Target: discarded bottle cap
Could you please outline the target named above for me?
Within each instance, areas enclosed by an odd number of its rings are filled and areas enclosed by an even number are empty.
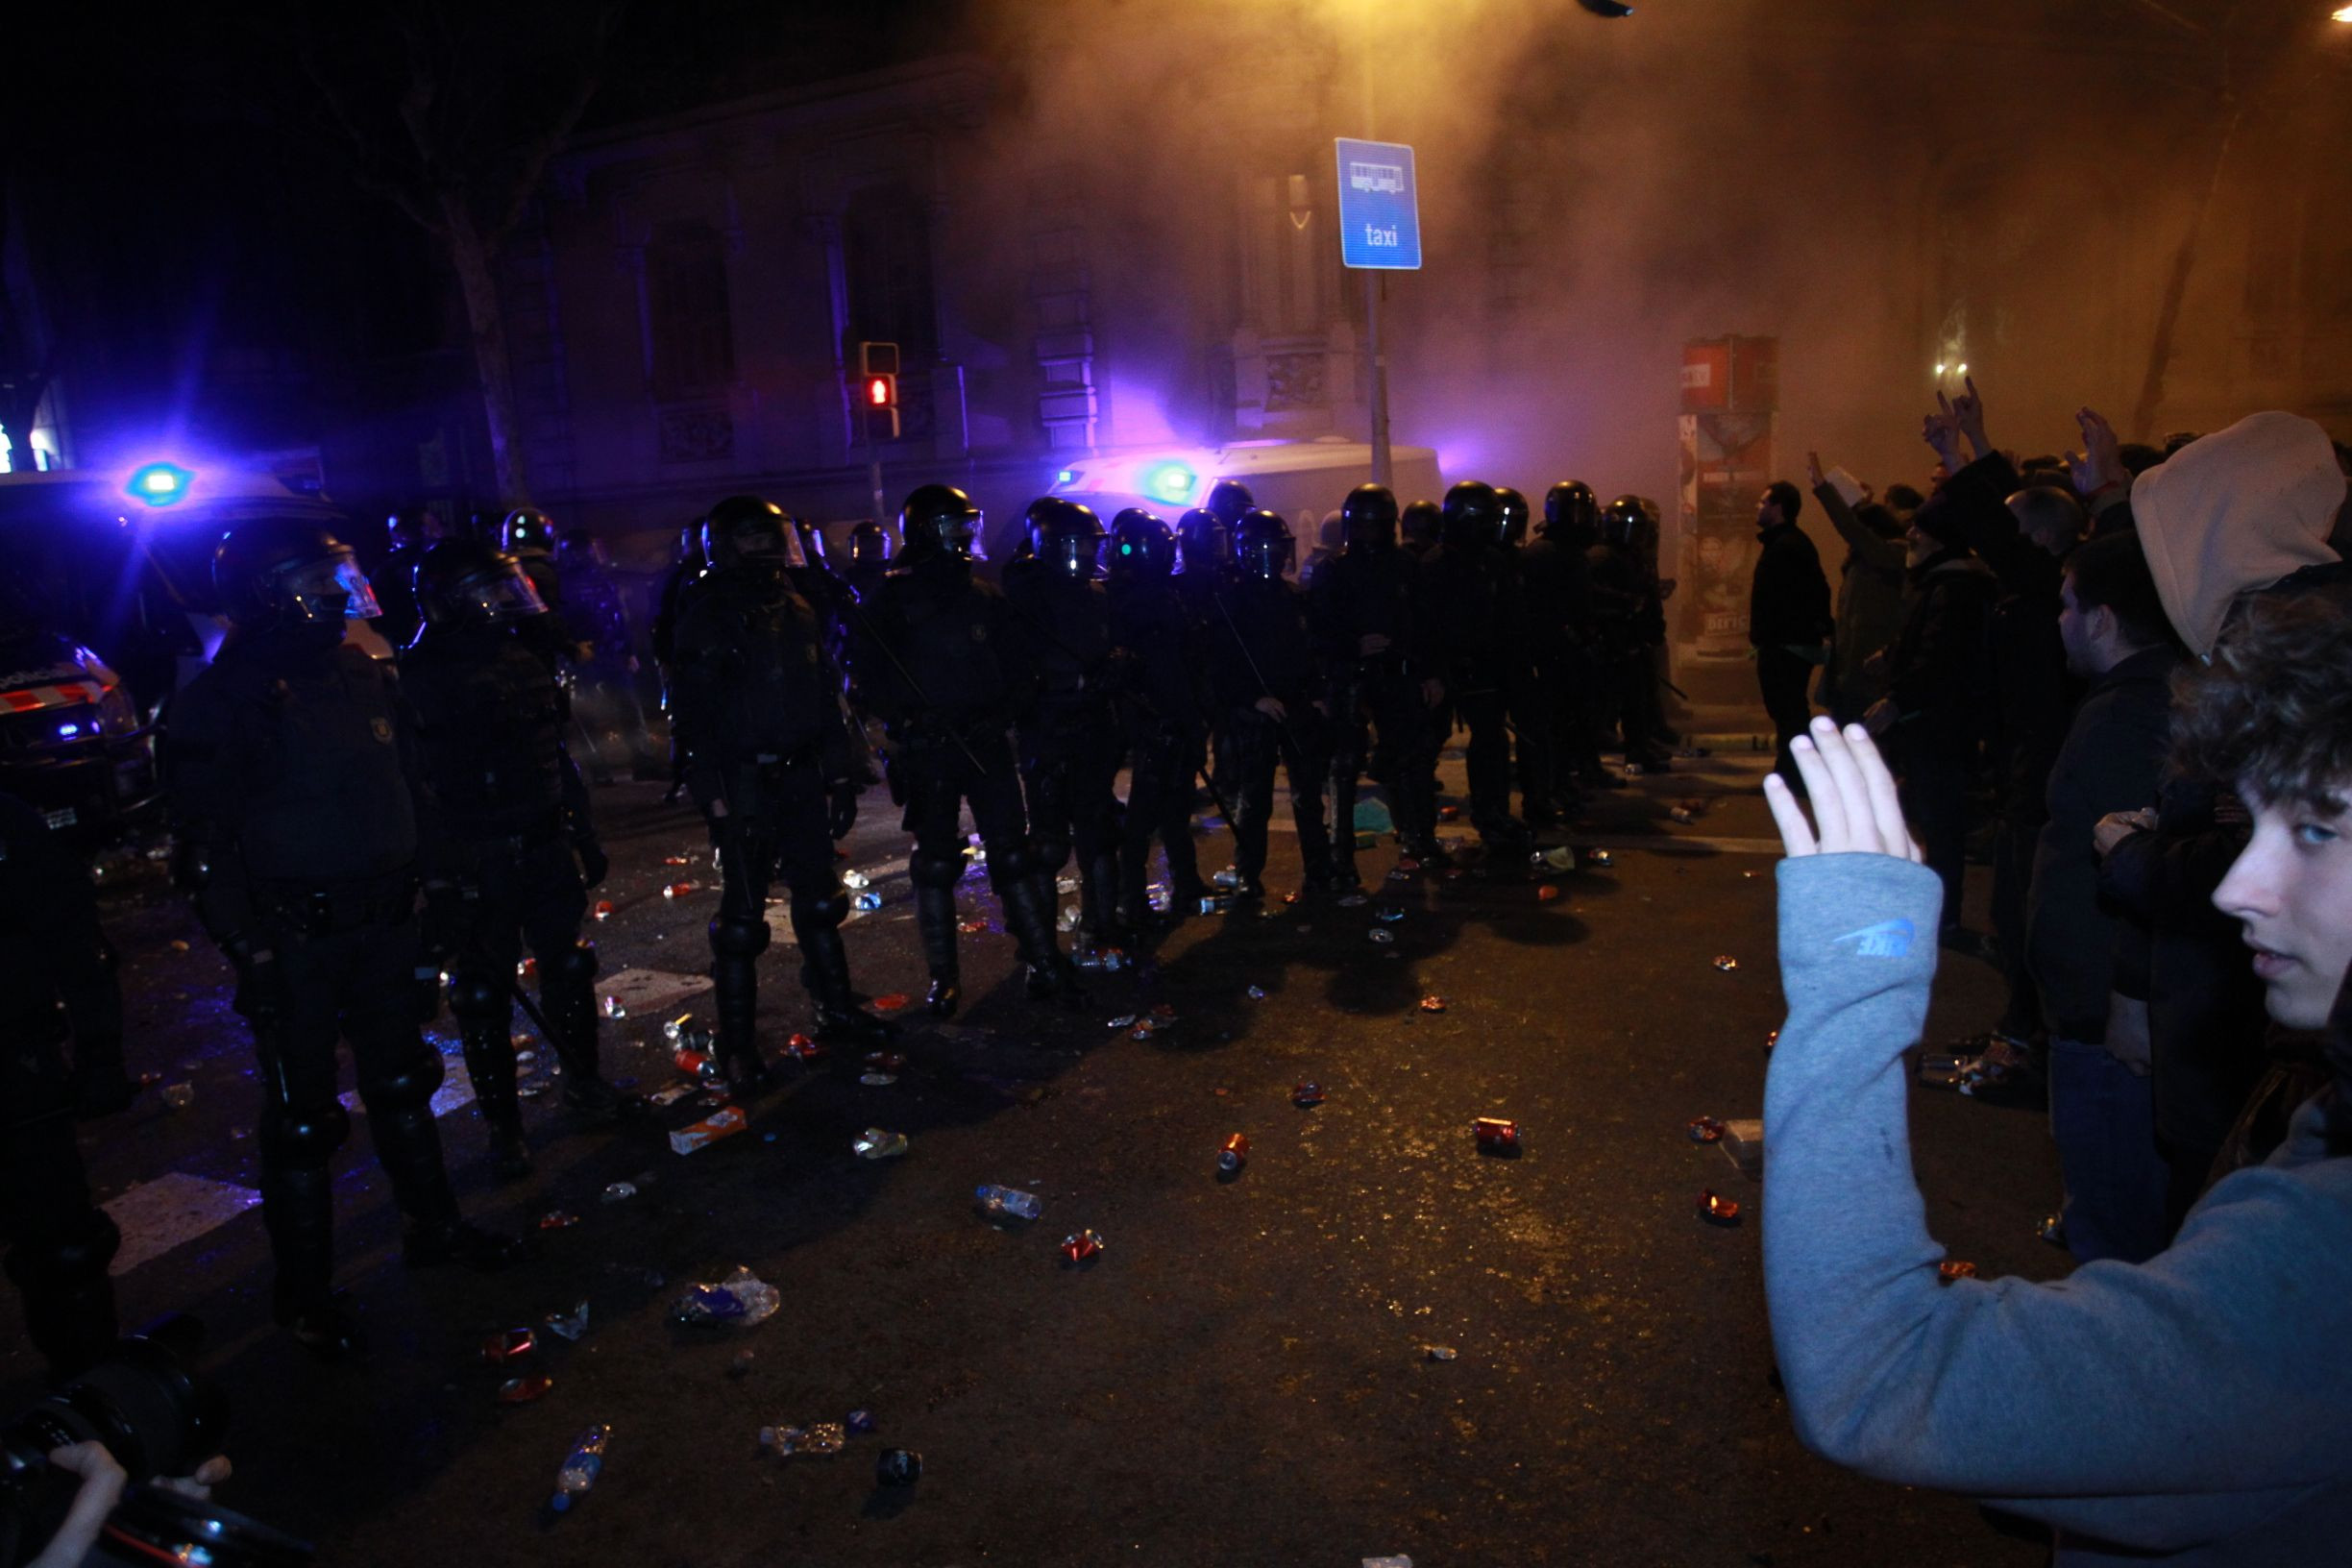
[[[1714,968],[1718,970],[1724,972],[1735,971],[1739,967],[1737,958],[1728,955],[1718,955],[1713,961]]]
[[[1067,1262],[1074,1264],[1085,1263],[1098,1257],[1106,1247],[1098,1233],[1090,1228],[1067,1236],[1061,1244],[1061,1252]]]
[[[905,1135],[876,1127],[868,1127],[853,1142],[853,1151],[861,1158],[869,1160],[882,1160],[902,1156],[909,1150],[909,1140]]]
[[[540,1216],[537,1227],[542,1230],[554,1230],[571,1227],[579,1223],[579,1216],[576,1213],[566,1211],[553,1211]]]
[[[507,1379],[495,1392],[498,1403],[512,1405],[530,1403],[544,1396],[552,1386],[552,1380],[544,1374]]]
[[[1539,902],[1556,901],[1561,895],[1561,890],[1557,885],[1547,883],[1538,886],[1536,895]]]
[[[1262,987],[1253,984],[1246,989],[1246,995],[1253,1000],[1262,1000],[1268,994]]]
[[[1939,1276],[1942,1281],[1948,1282],[1960,1279],[1976,1277],[1978,1272],[1977,1265],[1971,1262],[1948,1259],[1939,1262]]]
[[[852,902],[855,909],[864,912],[870,912],[881,909],[883,902],[882,895],[877,892],[869,890],[856,893],[853,896]]]
[[[689,857],[680,855],[673,855],[664,858],[663,865],[673,867],[681,867],[691,864]]]
[[[482,1343],[481,1352],[484,1360],[493,1364],[501,1364],[512,1361],[529,1354],[536,1344],[536,1333],[530,1328],[515,1328],[488,1338]]]
[[[568,1341],[578,1341],[587,1331],[590,1313],[589,1302],[581,1300],[568,1312],[549,1312],[542,1321],[547,1328]]]
[[[1521,1148],[1520,1133],[1516,1122],[1507,1118],[1483,1116],[1475,1119],[1473,1125],[1474,1137],[1480,1152],[1486,1154],[1517,1154]]]
[[[1740,1220],[1741,1207],[1738,1202],[1722,1196],[1710,1188],[1702,1190],[1698,1202],[1699,1216],[1710,1223],[1724,1226],[1736,1225]]]
[[[919,1453],[902,1449],[891,1449],[879,1456],[876,1464],[876,1484],[885,1487],[902,1487],[914,1485],[922,1473],[922,1461]]]
[[[1711,1143],[1720,1141],[1726,1134],[1726,1124],[1719,1118],[1709,1115],[1703,1115],[1690,1121],[1687,1129],[1690,1139],[1695,1142]]]
[[[1458,1359],[1458,1352],[1455,1347],[1433,1344],[1427,1344],[1422,1347],[1425,1360],[1435,1362],[1449,1362]]]
[[[603,1016],[609,1019],[621,1019],[626,1017],[627,1014],[625,1004],[618,995],[608,994],[603,997],[601,1007]]]
[[[814,1060],[824,1055],[824,1047],[805,1033],[795,1032],[788,1039],[783,1054],[803,1063]]]
[[[865,1433],[875,1430],[876,1422],[870,1410],[860,1409],[848,1412],[845,1424],[847,1433],[853,1435]]]
[[[1219,1170],[1228,1174],[1239,1172],[1247,1163],[1250,1144],[1246,1134],[1237,1132],[1229,1137],[1222,1145],[1217,1162]]]
[[[606,1185],[601,1193],[602,1202],[615,1203],[625,1201],[637,1195],[638,1189],[634,1184],[625,1181],[617,1181]]]
[[[1319,1084],[1310,1081],[1305,1081],[1295,1085],[1292,1093],[1292,1103],[1299,1108],[1312,1108],[1324,1104],[1325,1094]]]
[[[1447,1010],[1447,1004],[1444,997],[1433,993],[1421,998],[1419,1006],[1423,1013],[1441,1014]]]

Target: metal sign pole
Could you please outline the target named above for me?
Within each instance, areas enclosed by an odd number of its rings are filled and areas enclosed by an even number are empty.
[[[1379,300],[1384,286],[1384,275],[1368,270],[1363,274],[1365,302],[1366,349],[1370,358],[1369,405],[1373,479],[1384,487],[1393,485],[1389,425],[1386,362],[1381,340],[1379,323]]]

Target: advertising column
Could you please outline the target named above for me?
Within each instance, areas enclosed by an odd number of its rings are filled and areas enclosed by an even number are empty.
[[[1679,609],[1674,627],[1679,654],[1703,660],[1747,657],[1749,589],[1755,555],[1754,518],[1762,491],[1774,475],[1777,338],[1730,336],[1686,342],[1680,375]]]

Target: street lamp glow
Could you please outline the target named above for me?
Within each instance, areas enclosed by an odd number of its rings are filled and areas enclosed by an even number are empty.
[[[1942,377],[1946,372],[1947,367],[1944,363],[1939,362],[1934,366],[1933,373],[1938,377]]]
[[[2333,20],[2340,23],[2352,24],[2352,5],[2346,5],[2332,13]]]
[[[1969,373],[1969,366],[1964,362],[1957,365],[1953,374],[1965,376]]]

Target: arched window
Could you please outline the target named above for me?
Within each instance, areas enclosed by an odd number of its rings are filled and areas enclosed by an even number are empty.
[[[652,353],[652,382],[656,395],[666,397],[724,387],[734,380],[732,333],[723,240],[708,224],[675,223],[661,226],[647,250],[647,293]]]

